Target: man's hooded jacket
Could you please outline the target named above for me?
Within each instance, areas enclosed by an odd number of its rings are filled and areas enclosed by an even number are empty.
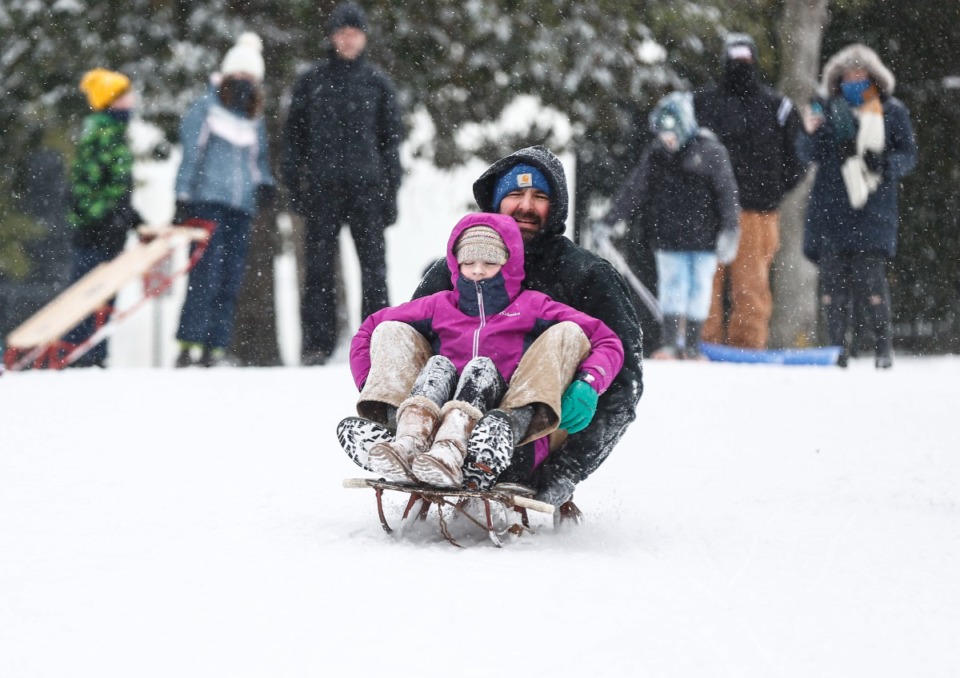
[[[600,397],[596,414],[587,429],[568,438],[537,471],[533,484],[543,487],[549,483],[552,475],[561,475],[577,483],[593,472],[608,455],[636,415],[635,409],[642,392],[642,331],[625,282],[609,263],[597,255],[580,247],[564,236],[569,200],[564,171],[559,159],[546,148],[538,146],[521,149],[491,165],[474,184],[474,195],[481,210],[495,213],[493,202],[494,188],[501,175],[516,164],[527,164],[539,168],[551,186],[551,206],[547,220],[536,239],[524,244],[525,262],[524,288],[540,291],[558,301],[600,320],[616,333],[623,345],[625,363],[608,390]],[[449,272],[445,262],[437,262],[426,274],[414,294],[415,298],[452,288]]]

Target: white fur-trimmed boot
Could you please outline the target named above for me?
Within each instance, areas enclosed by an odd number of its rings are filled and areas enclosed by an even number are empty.
[[[437,487],[460,488],[463,480],[462,464],[466,455],[467,441],[482,413],[474,406],[462,401],[451,401],[446,403],[441,411],[441,423],[430,449],[414,458],[412,465],[412,471],[417,480],[423,483]]]
[[[416,482],[416,478],[411,471],[411,465],[415,457],[429,448],[440,417],[440,407],[431,400],[422,396],[411,396],[400,405],[397,412],[397,426],[395,438],[392,442],[379,443],[370,448],[367,459],[367,467],[375,473],[381,474],[387,480],[406,482]]]

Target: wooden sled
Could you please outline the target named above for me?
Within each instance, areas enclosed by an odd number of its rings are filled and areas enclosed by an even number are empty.
[[[343,481],[344,488],[371,488],[375,490],[379,520],[386,533],[393,532],[386,519],[383,508],[382,495],[385,490],[407,493],[410,497],[402,515],[402,520],[407,520],[419,501],[420,506],[414,518],[423,520],[427,517],[431,505],[436,505],[441,533],[453,545],[461,547],[450,533],[442,509],[449,506],[485,532],[496,547],[502,547],[500,536],[494,526],[490,502],[497,503],[508,509],[513,509],[519,516],[521,522],[510,526],[506,531],[517,534],[530,530],[527,509],[550,515],[554,514],[554,505],[532,499],[533,491],[520,485],[500,484],[488,491],[474,491],[458,489],[442,488],[363,478],[350,478]],[[463,509],[467,500],[471,498],[480,500],[484,508],[484,521],[479,520]]]
[[[141,226],[138,231],[142,240],[124,251],[115,258],[98,266],[74,283],[8,335],[3,364],[11,370],[31,368],[61,369],[76,361],[106,337],[117,324],[137,311],[149,299],[157,297],[168,289],[176,278],[190,271],[205,251],[210,232],[206,229],[188,226],[164,227]],[[110,302],[123,288],[139,276],[143,276],[144,294],[132,307],[110,313]],[[96,316],[95,332],[79,345],[62,340],[66,334],[91,314]],[[178,247],[193,242],[197,243],[185,267],[171,273],[164,270],[163,264]]]

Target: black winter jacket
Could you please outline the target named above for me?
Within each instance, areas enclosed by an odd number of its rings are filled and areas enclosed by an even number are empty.
[[[639,161],[622,185],[604,221],[611,224],[621,220],[642,227],[654,249],[673,251],[712,251],[716,249],[717,236],[721,230],[738,228],[739,208],[736,183],[727,150],[711,133],[702,130],[676,153],[669,152],[655,139],[644,148]],[[640,246],[637,237],[631,237],[631,246]]]
[[[803,246],[805,256],[816,264],[824,250],[839,253],[879,253],[891,260],[897,252],[899,218],[898,195],[901,180],[915,168],[918,153],[909,111],[901,101],[893,97],[883,97],[882,102],[885,138],[882,182],[860,210],[854,209],[850,204],[841,172],[841,166],[846,156],[829,119],[810,137],[804,137],[800,145],[801,153],[817,164],[818,168],[807,209]]]
[[[805,166],[798,158],[796,146],[799,135],[803,133],[801,121],[790,99],[777,93],[770,88],[757,82],[747,93],[737,94],[724,84],[694,92],[694,103],[698,124],[713,131],[729,152],[738,184],[740,205],[746,211],[769,211],[777,209],[785,194],[798,183],[805,173]]]
[[[624,365],[609,389],[600,397],[596,414],[587,429],[569,437],[562,447],[550,455],[529,481],[535,486],[545,487],[554,476],[560,475],[578,483],[595,470],[610,453],[630,423],[635,419],[637,403],[642,393],[642,331],[625,282],[618,272],[604,259],[580,247],[562,235],[568,210],[568,194],[563,168],[556,156],[543,147],[530,147],[518,151],[494,163],[474,184],[474,194],[481,211],[492,212],[493,189],[500,174],[517,163],[531,164],[543,171],[552,189],[551,209],[541,237],[525,244],[525,273],[524,288],[540,291],[561,302],[601,320],[618,335],[624,346]],[[440,261],[429,269],[414,294],[415,298],[451,288],[451,279],[445,262]]]
[[[282,165],[283,180],[296,202],[310,201],[312,190],[320,184],[369,185],[379,187],[387,200],[394,200],[400,184],[401,170],[398,151],[404,132],[393,82],[385,73],[362,55],[353,61],[341,60],[331,51],[331,55],[300,76],[294,86],[286,124]]]

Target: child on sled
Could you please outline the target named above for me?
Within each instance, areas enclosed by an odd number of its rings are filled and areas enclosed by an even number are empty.
[[[532,471],[549,453],[548,436],[560,425],[561,395],[576,377],[578,406],[564,399],[565,408],[596,407],[597,398],[611,383],[623,364],[623,347],[619,337],[602,322],[535,291],[521,289],[524,273],[524,248],[519,226],[510,215],[468,214],[455,225],[448,242],[446,259],[454,288],[373,313],[363,323],[351,344],[350,363],[355,381],[361,392],[357,408],[362,419],[348,418],[338,428],[338,438],[357,464],[390,480],[453,488],[488,489],[513,460],[516,445],[522,446],[522,465]],[[399,382],[408,386],[399,392],[410,394],[401,403],[391,400]],[[547,402],[531,399],[532,394],[555,393]],[[386,422],[395,420],[396,433],[391,438]]]

